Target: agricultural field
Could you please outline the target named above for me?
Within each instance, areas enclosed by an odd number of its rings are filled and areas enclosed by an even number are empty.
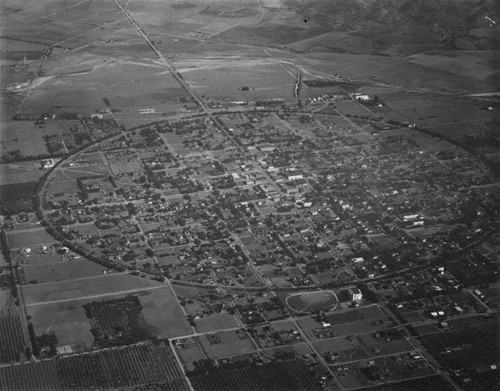
[[[319,320],[314,316],[310,317],[298,318],[297,323],[311,341],[316,341],[319,339],[324,340],[324,339],[350,336],[360,334],[375,333],[395,325],[382,311],[378,306],[373,306],[359,309],[338,311],[327,313]],[[321,321],[329,324],[323,327]]]
[[[295,77],[284,69],[270,58],[254,59],[236,59],[232,57],[226,58],[217,56],[213,58],[197,58],[192,55],[175,61],[177,67],[190,86],[197,94],[222,99],[228,103],[232,101],[256,101],[260,99],[269,99],[282,97],[288,100],[294,99],[294,87]],[[249,87],[251,91],[241,91],[241,87]]]
[[[250,365],[236,369],[223,369],[212,371],[206,374],[198,374],[190,376],[190,380],[193,386],[196,391],[215,391],[252,390],[300,391],[313,391],[322,389],[316,383],[306,366],[300,360],[290,360],[292,361],[273,362],[258,366]]]
[[[12,251],[11,255],[13,263],[22,266],[35,266],[60,262],[64,262],[66,258],[65,255],[67,254],[57,254],[54,247],[50,245],[44,245],[40,246],[29,247],[32,251],[27,253],[25,248],[17,251]]]
[[[24,316],[21,310],[17,307],[2,310],[0,306],[0,362],[5,363],[17,361],[19,357],[24,355],[25,350],[28,345],[27,333],[21,317]]]
[[[6,162],[0,163],[0,182],[2,187],[0,189],[0,197],[2,200],[9,195],[9,189],[8,185],[12,185],[19,184],[23,185],[27,183],[37,182],[40,177],[44,174],[44,171],[40,169],[40,163],[39,159],[34,161]],[[13,192],[19,191],[14,186],[10,189],[14,189]],[[33,193],[31,190],[30,197]]]
[[[103,275],[82,280],[73,280],[61,281],[48,284],[28,285],[22,287],[22,291],[25,298],[25,302],[27,306],[36,305],[53,302],[61,302],[89,298],[96,298],[121,294],[131,293],[159,289],[164,288],[164,285],[154,281],[132,276],[127,274],[115,274]]]
[[[147,325],[142,314],[142,307],[139,300],[136,296],[127,296],[123,298],[99,301],[94,301],[83,306],[87,317],[92,327],[91,329],[94,336],[96,345],[105,348],[115,346],[127,345],[146,340],[150,337]]]
[[[237,331],[224,331],[211,334],[205,334],[200,337],[200,342],[203,347],[203,351],[206,352],[207,357],[214,359],[228,356],[232,356],[236,354],[243,354],[251,352],[255,350],[255,348],[251,340],[244,331],[239,330]]]
[[[36,182],[26,182],[22,183],[16,183],[0,185],[0,210],[3,215],[9,216],[14,214],[31,212],[33,209],[33,196],[36,186]]]
[[[411,351],[415,349],[400,333],[395,330],[385,330],[374,333],[368,333],[355,336],[349,336],[342,338],[337,338],[324,340],[313,343],[317,351],[330,363],[340,363],[366,359]]]
[[[45,244],[49,244],[54,243],[54,239],[47,232],[44,228],[35,228],[27,230],[11,232],[7,233],[7,237],[10,249],[15,250],[27,247],[35,246]]]
[[[5,267],[9,266],[9,263],[6,258],[4,254],[2,253],[4,252],[0,252],[0,267]]]
[[[93,346],[94,338],[90,330],[91,326],[82,306],[92,300],[80,299],[82,300],[76,300],[30,306],[26,306],[26,313],[30,318],[36,334],[41,335],[48,330],[54,331],[57,338],[59,347],[63,347],[68,351],[78,352],[87,350]]]
[[[376,117],[371,112],[363,107],[360,103],[352,101],[346,101],[344,102],[335,102],[335,107],[339,112],[348,117],[361,117],[370,119],[374,119]]]
[[[382,385],[371,387],[365,388],[362,390],[371,391],[415,391],[428,390],[451,391],[455,389],[442,375],[432,375],[434,376],[423,377],[418,379],[414,379],[406,380],[399,382],[387,383]]]
[[[309,364],[318,363],[319,359],[314,355],[316,354],[312,349],[307,343],[298,343],[300,344],[286,345],[272,348],[268,348],[261,351],[261,356],[272,361],[276,361],[284,359],[298,358],[303,359]]]
[[[190,390],[180,368],[177,363],[169,346],[164,344],[155,345],[144,343],[124,348],[113,349],[76,356],[63,357],[57,360],[49,360],[18,366],[0,368],[0,376],[1,384],[10,390],[30,390],[34,389],[51,391],[62,390],[112,389],[127,387],[155,386],[159,389],[184,390]]]
[[[137,296],[141,302],[143,315],[145,320],[148,325],[150,334],[160,339],[169,338],[192,334],[193,330],[188,323],[184,314],[176,298],[167,286],[162,289],[148,290],[142,292]]]
[[[356,389],[383,384],[389,380],[394,382],[416,378],[431,376],[436,374],[435,370],[419,355],[415,353],[403,353],[397,355],[375,358],[369,361],[364,360],[332,367],[338,381],[343,387]]]
[[[56,360],[46,360],[35,363],[29,363],[25,365],[19,365],[3,367],[0,368],[0,384],[10,390],[28,391],[32,390],[49,391],[65,391],[58,377],[56,364]]]
[[[496,324],[488,324],[486,325],[465,327],[445,332],[430,334],[420,337],[422,342],[426,348],[436,359],[442,366],[451,370],[461,370],[471,368],[488,368],[498,360],[498,345],[491,342],[497,340],[498,332]]]
[[[238,327],[238,323],[233,316],[227,313],[218,313],[206,316],[196,320],[196,325],[195,327],[197,331],[205,333],[232,328]]]
[[[61,262],[57,255],[55,258],[55,262],[49,262],[41,264],[31,265],[23,265],[22,268],[25,282],[33,284],[78,279],[83,278],[94,277],[102,275],[105,268],[93,262],[83,259],[79,259]],[[31,261],[31,256],[28,260]]]
[[[25,158],[23,159],[29,158],[33,159],[41,155],[49,155],[44,138],[44,134],[51,134],[51,132],[46,133],[36,125],[33,122],[27,123],[19,121],[12,121],[2,131],[2,156],[4,159]]]

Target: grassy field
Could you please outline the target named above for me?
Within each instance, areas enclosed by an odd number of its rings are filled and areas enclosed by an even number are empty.
[[[60,193],[68,194],[75,193],[79,191],[76,180],[71,179],[67,176],[61,171],[57,171],[49,182],[49,186],[47,188],[47,192],[48,196]]]
[[[237,335],[235,331],[228,331],[222,332],[216,334],[219,341],[218,343],[212,343],[205,335],[200,337],[200,339],[209,358],[217,358],[239,354],[248,353],[255,350],[255,348],[252,342],[249,338],[242,339]]]
[[[47,232],[44,228],[37,228],[25,231],[9,232],[7,235],[8,240],[11,250],[18,249],[25,247],[34,246],[45,244],[53,243],[54,239]]]
[[[98,276],[102,275],[104,268],[96,263],[83,259],[61,262],[57,255],[55,255],[56,261],[53,262],[35,265],[24,265],[23,270],[26,282],[37,281],[37,283],[53,282]]]
[[[61,281],[48,284],[32,285],[24,286],[21,288],[27,306],[42,304],[48,302],[61,302],[87,298],[97,298],[123,293],[132,293],[144,290],[163,288],[165,286],[158,282],[125,274],[108,274],[81,280],[67,281]]]
[[[9,264],[7,260],[3,254],[4,253],[0,253],[0,267],[5,267],[9,266]]]
[[[192,55],[175,62],[178,69],[191,87],[200,95],[214,96],[220,98],[224,98],[228,101],[238,101],[242,100],[253,101],[260,99],[269,99],[277,97],[294,100],[294,86],[295,78],[278,64],[269,58],[247,59],[220,56],[214,57],[196,57]],[[239,91],[242,86],[248,86],[252,91]]]
[[[198,346],[188,348],[179,350],[178,353],[180,357],[185,364],[187,369],[193,369],[194,367],[192,363],[206,358],[206,357]]]
[[[24,183],[32,181],[37,181],[42,176],[44,172],[40,168],[40,162],[37,160],[33,161],[28,161],[8,163],[0,163],[0,183],[3,185],[15,184],[20,183]],[[4,153],[2,150],[2,154]]]
[[[44,140],[44,132],[32,123],[27,123],[19,121],[12,121],[6,126],[2,128],[2,156],[9,156],[9,152],[18,150],[21,157],[35,157],[39,155],[44,155],[49,153]]]
[[[150,122],[151,118],[138,115],[138,110],[147,107],[156,109],[160,116],[163,111],[175,111],[181,107],[177,102],[177,98],[188,95],[164,67],[148,63],[105,61],[101,56],[89,55],[82,57],[78,54],[71,54],[64,57],[52,57],[47,65],[53,69],[52,73],[65,72],[56,78],[48,79],[34,90],[24,104],[22,113],[37,116],[47,112],[52,112],[59,116],[70,114],[88,115],[104,108],[103,97],[107,97],[113,109],[118,109],[116,116],[122,120],[129,119],[145,119]],[[141,48],[146,49],[147,45],[140,40]],[[72,69],[74,63],[79,63],[78,68]],[[133,80],[133,90],[130,89],[130,80]],[[78,90],[78,94],[73,93]]]
[[[40,247],[36,248],[36,247],[31,249],[36,251],[33,251],[27,256],[21,252],[18,251],[12,252],[12,258],[16,263],[28,266],[41,265],[49,263],[62,262],[63,260],[61,255],[56,255],[49,253],[48,254],[38,253]]]
[[[58,339],[58,346],[71,345],[75,345],[74,350],[83,350],[91,346],[93,341],[93,337],[90,331],[90,325],[83,309],[83,304],[92,300],[75,300],[64,302],[26,307],[26,314],[31,317],[37,335],[40,335],[48,330],[54,331]]]
[[[223,313],[217,314],[217,313],[196,320],[196,330],[199,332],[212,332],[229,328],[239,327],[236,321],[233,316],[227,313]]]
[[[128,275],[117,275],[100,278],[91,278],[78,281],[72,281],[26,286],[22,288],[23,295],[27,304],[26,309],[27,313],[31,318],[37,333],[41,334],[49,328],[56,332],[60,345],[72,345],[74,350],[83,350],[92,344],[93,337],[90,331],[90,325],[83,309],[84,304],[103,299],[108,300],[125,296],[122,288],[138,287],[137,281],[133,284]],[[152,334],[159,338],[169,338],[192,333],[192,329],[185,319],[183,313],[168,289],[162,285],[157,286],[161,289],[145,290],[136,289],[128,294],[134,294],[138,296],[143,308],[142,312]],[[55,297],[50,295],[43,295],[50,290],[57,296],[57,288],[66,290],[60,293],[58,301],[42,302],[43,297]],[[70,296],[76,297],[73,300]]]
[[[478,91],[491,91],[491,82],[480,80],[472,77],[468,77],[445,70],[430,67],[415,63],[405,58],[395,58],[366,54],[312,52],[305,56],[288,52],[274,48],[269,50],[274,55],[284,61],[292,61],[303,68],[307,72],[313,75],[330,75],[339,74],[352,80],[369,83],[381,82],[391,86],[396,86],[405,88],[434,89],[438,90],[463,92]],[[459,77],[460,83],[456,83]]]
[[[490,66],[491,62],[495,60],[492,52],[485,52],[486,58],[480,54],[478,56],[475,52],[458,51],[450,54],[449,52],[429,51],[431,52],[420,53],[409,56],[409,59],[413,62],[427,67],[444,70],[448,72],[456,73],[457,75],[482,80],[487,79],[498,72]]]
[[[163,289],[159,289],[146,291],[140,293],[139,298],[143,308],[142,312],[147,323],[149,324],[151,333],[159,338],[169,338],[192,334],[193,330],[186,320],[180,306],[168,287],[164,287]]]

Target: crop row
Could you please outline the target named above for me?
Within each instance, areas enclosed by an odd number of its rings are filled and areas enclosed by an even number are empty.
[[[5,362],[18,361],[19,355],[24,353],[26,343],[23,325],[18,311],[15,308],[2,311],[0,311],[0,362]]]
[[[102,350],[94,353],[87,353],[33,363],[0,368],[0,389],[21,391],[26,390],[55,391],[60,390],[71,391],[100,390],[118,388],[135,388],[139,390],[189,390],[186,380],[169,346],[145,343],[140,345]]]
[[[314,391],[319,389],[319,388],[312,375],[304,364],[296,360],[289,360],[291,361],[274,362],[258,366],[256,365],[251,365],[245,368],[233,369],[215,369],[205,374],[199,374],[192,377],[191,380],[194,388],[199,391],[231,391],[235,390],[244,391],[264,390],[283,391]]]
[[[488,367],[497,361],[498,357],[498,345],[493,342],[498,340],[498,332],[495,325],[484,325],[480,327],[468,327],[464,329],[455,331],[432,334],[421,337],[423,344],[429,351],[441,364],[447,368],[454,369],[473,368],[479,365]]]
[[[56,364],[54,360],[41,361],[41,362],[10,366],[0,368],[0,389],[5,390],[28,391],[63,391],[64,389],[61,385],[57,375]]]

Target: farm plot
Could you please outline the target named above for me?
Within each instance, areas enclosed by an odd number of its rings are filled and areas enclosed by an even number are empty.
[[[384,338],[384,332],[381,333],[365,334],[358,337],[358,339],[361,344],[369,354],[372,357],[383,355],[387,355],[410,351],[414,349],[413,345],[399,335],[394,338]]]
[[[343,115],[347,116],[356,117],[365,117],[370,119],[374,119],[375,117],[371,112],[362,106],[359,102],[349,101],[340,101],[334,103],[338,111],[340,111]]]
[[[498,287],[493,287],[489,288],[482,288],[481,291],[484,296],[489,303],[488,305],[492,308],[496,308],[500,307],[500,296],[499,292]]]
[[[318,352],[322,355],[328,354],[326,353],[331,352],[347,351],[348,349],[352,349],[352,342],[345,338],[336,338],[314,342],[313,345]]]
[[[9,232],[7,235],[9,246],[11,250],[19,249],[25,247],[54,243],[54,239],[47,232],[44,228],[37,228],[23,231]]]
[[[7,267],[9,266],[9,263],[6,258],[4,254],[2,253],[0,253],[0,268]]]
[[[290,345],[277,347],[273,348],[269,348],[261,351],[262,356],[267,358],[273,361],[286,359],[297,358],[301,357],[304,358],[315,353],[307,343],[302,343],[300,344]],[[317,361],[311,358],[310,364]]]
[[[23,265],[24,278],[27,283],[40,283],[60,281],[91,277],[102,275],[104,268],[96,263],[84,259],[80,259],[63,262],[56,256],[55,262],[46,263],[34,265]]]
[[[404,352],[408,352],[413,350],[413,346],[403,338],[385,341],[380,338],[374,339],[369,333],[361,336],[341,338],[314,343],[317,348],[330,363],[337,363],[348,362],[381,356]]]
[[[398,354],[399,355],[387,356],[373,359],[368,364],[366,360],[357,361],[352,363],[343,364],[339,367],[331,367],[337,374],[337,379],[342,386],[348,389],[379,385],[385,383],[389,380],[394,381],[431,376],[436,373],[420,356],[408,353]]]
[[[10,303],[13,299],[11,294],[11,290],[10,289],[6,290],[4,289],[0,289],[0,310],[6,309],[6,308],[10,307]]]
[[[291,100],[295,99],[294,92],[295,77],[291,75],[270,59],[252,59],[216,58],[212,60],[206,57],[202,59],[192,56],[189,60],[183,59],[176,62],[177,68],[191,87],[200,95],[214,96],[218,98],[227,98],[229,94],[231,101],[257,101],[261,99],[272,99],[278,97]],[[243,86],[249,87],[251,91],[240,91]]]
[[[49,180],[47,188],[47,194],[49,198],[56,195],[62,195],[66,196],[70,194],[78,193],[79,191],[76,180],[69,177],[62,171],[57,171],[53,178]]]
[[[22,311],[17,307],[7,309],[5,310],[0,310],[0,362],[6,362],[17,361],[19,356],[24,354],[24,350],[26,346],[27,338],[26,331],[21,319]]]
[[[29,363],[22,365],[0,367],[0,384],[4,390],[29,391],[33,390],[42,391],[65,391],[64,387],[60,384],[60,381],[57,375],[56,362],[55,360],[46,360],[33,363]]]
[[[50,250],[48,254],[41,251],[43,247],[52,249],[52,246],[41,246],[37,248],[35,247],[30,247],[32,251],[28,254],[23,250],[11,252],[13,262],[22,265],[41,265],[49,263],[63,262],[63,256],[59,254],[55,254]]]
[[[107,347],[125,345],[145,340],[149,338],[148,328],[141,313],[142,308],[138,298],[134,295],[121,298],[88,303],[83,306],[91,324],[92,328],[92,334],[94,335],[96,344],[102,347]]]
[[[307,335],[312,340],[322,339],[349,335],[362,334],[385,329],[392,324],[385,314],[376,306],[327,314],[324,319],[324,323],[328,323],[328,326],[323,326],[321,322],[311,317],[299,319],[297,322],[301,328]]]
[[[145,386],[155,384],[158,388],[185,391],[190,390],[169,346],[161,344],[155,345],[148,343],[117,349],[113,349],[82,355],[62,357],[57,360],[50,360],[18,366],[0,368],[0,379],[7,390],[66,390],[113,389]]]
[[[213,359],[252,352],[255,348],[251,340],[244,331],[238,330],[240,331],[227,331],[211,334],[204,335],[200,337],[200,341],[208,357],[213,358]]]
[[[90,223],[86,224],[81,224],[75,227],[82,236],[84,237],[86,236],[99,235],[99,231],[95,224],[93,223]]]
[[[2,155],[6,157],[13,156],[19,156],[25,158],[36,158],[37,156],[49,154],[44,138],[44,132],[31,122],[19,121],[11,121],[2,131]]]
[[[319,338],[313,330],[317,330],[318,328],[322,328],[321,323],[313,318],[314,317],[302,317],[304,318],[298,318],[297,323],[301,329],[307,336],[309,339],[313,341],[319,339]]]
[[[39,305],[44,303],[69,301],[79,299],[96,299],[105,296],[109,296],[121,294],[136,293],[145,290],[163,288],[164,284],[150,280],[125,274],[112,274],[94,277],[83,280],[63,281],[40,285],[28,285],[21,288],[27,306]]]
[[[452,370],[456,369],[471,368],[475,368],[483,366],[488,367],[498,359],[498,345],[491,342],[498,340],[497,324],[472,327],[468,327],[454,331],[431,334],[420,337],[421,340],[426,348],[436,359],[441,365]]]
[[[94,337],[90,331],[90,325],[82,306],[91,300],[73,300],[62,302],[31,306],[26,306],[26,314],[30,317],[37,335],[41,335],[48,329],[55,332],[59,346],[66,346],[69,350],[78,351],[84,350],[92,346]]]
[[[209,316],[204,317],[196,320],[196,328],[198,332],[212,332],[225,329],[238,327],[238,323],[233,316],[227,313],[216,313]]]
[[[37,159],[36,161],[29,161],[6,163],[0,163],[0,183],[4,186],[11,184],[22,183],[37,182],[44,173],[40,168],[40,163]],[[4,199],[5,190],[0,190],[1,198]],[[2,150],[2,156],[4,153]],[[8,189],[7,187],[2,189]]]
[[[246,390],[300,391],[316,391],[320,389],[306,365],[302,362],[298,360],[289,360],[291,361],[274,362],[268,363],[261,366],[250,366],[238,369],[228,369],[211,371],[206,374],[198,374],[190,377],[191,383],[196,391],[223,391]]]
[[[138,296],[142,306],[142,313],[149,327],[149,332],[160,339],[165,338],[169,338],[192,334],[193,330],[186,320],[185,316],[177,300],[168,287],[162,289],[143,291]]]
[[[400,390],[409,391],[436,390],[443,391],[452,391],[455,389],[450,383],[450,382],[440,375],[430,376],[416,379],[412,379],[400,382],[389,383],[373,387],[365,388],[362,390],[367,391],[402,391]]]
[[[193,363],[202,360],[206,359],[206,357],[202,351],[198,345],[190,347],[183,349],[178,349],[178,353],[182,360],[184,364],[187,371],[191,371],[195,368]]]
[[[359,334],[381,330],[392,324],[392,321],[386,320],[382,321],[372,320],[362,320],[364,321],[350,322],[352,323],[332,325],[331,327],[337,336],[342,336],[354,334]]]

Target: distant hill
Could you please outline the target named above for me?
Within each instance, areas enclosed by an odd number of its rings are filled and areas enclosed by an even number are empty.
[[[306,16],[314,23],[326,30],[348,33],[372,41],[372,52],[382,52],[395,45],[447,45],[451,48],[466,49],[500,49],[499,26],[488,19],[500,22],[500,3],[495,0],[315,0],[283,0],[283,6],[293,10],[298,14]]]

